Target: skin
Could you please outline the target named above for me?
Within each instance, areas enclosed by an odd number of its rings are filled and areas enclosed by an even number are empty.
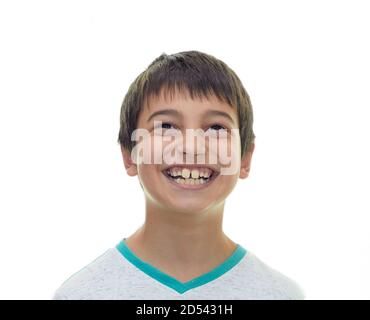
[[[199,190],[182,190],[170,184],[162,171],[168,164],[138,164],[134,162],[130,152],[121,147],[125,169],[128,175],[138,177],[145,196],[145,222],[136,232],[126,239],[127,246],[141,259],[171,276],[182,282],[186,282],[212,270],[226,260],[236,250],[236,243],[229,238],[223,231],[222,224],[225,200],[234,188],[238,180],[247,178],[249,174],[254,145],[244,157],[240,160],[240,138],[238,134],[238,144],[231,154],[235,157],[238,164],[238,171],[232,175],[220,175],[206,188]],[[186,93],[177,92],[172,99],[162,94],[157,98],[150,99],[148,108],[144,107],[139,116],[138,123],[138,128],[144,128],[150,131],[151,142],[162,137],[155,135],[153,130],[154,120],[160,120],[164,123],[169,123],[184,135],[186,128],[201,129],[205,131],[214,125],[218,124],[228,129],[239,127],[236,109],[212,96],[207,99],[192,98]],[[164,109],[175,109],[181,113],[182,119],[169,115],[160,115],[153,118],[148,122],[147,120],[152,113]],[[202,113],[208,110],[217,110],[225,112],[232,118],[233,122],[221,116],[202,117]],[[186,148],[184,139],[183,144],[184,151],[183,163],[186,163],[185,154],[197,154],[196,145],[192,148]],[[214,152],[206,142],[205,155],[207,160],[210,152]],[[163,142],[163,148],[170,143]],[[216,167],[221,168],[222,164],[218,163]],[[167,126],[162,129],[170,128]]]

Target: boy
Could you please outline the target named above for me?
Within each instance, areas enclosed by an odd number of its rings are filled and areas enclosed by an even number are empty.
[[[210,55],[196,51],[188,51],[170,55],[163,54],[153,61],[145,71],[141,73],[131,85],[124,99],[121,109],[119,138],[124,164],[128,175],[137,176],[145,196],[145,222],[135,233],[121,240],[84,268],[69,278],[55,293],[53,299],[304,299],[304,293],[296,282],[268,266],[252,253],[230,239],[222,230],[222,223],[225,201],[239,178],[244,179],[248,177],[254,147],[253,116],[250,98],[236,74],[223,62]]]

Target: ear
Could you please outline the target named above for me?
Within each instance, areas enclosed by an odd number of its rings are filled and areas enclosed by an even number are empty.
[[[131,155],[131,153],[121,145],[121,150],[123,158],[124,165],[128,175],[130,176],[134,176],[137,175],[137,166],[133,161]]]
[[[250,147],[250,150],[246,153],[241,162],[241,166],[240,171],[239,178],[244,179],[248,177],[251,165],[251,160],[255,146],[255,144],[253,141]]]

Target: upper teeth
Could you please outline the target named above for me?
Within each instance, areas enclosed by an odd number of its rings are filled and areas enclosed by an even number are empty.
[[[179,168],[173,167],[167,170],[173,176],[181,176],[186,179],[191,177],[192,178],[196,179],[200,177],[207,178],[209,178],[213,171],[207,168],[192,169],[184,168]]]

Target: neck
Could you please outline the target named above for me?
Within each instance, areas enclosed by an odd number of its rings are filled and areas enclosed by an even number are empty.
[[[236,244],[227,237],[222,230],[222,222],[223,218],[224,202],[219,206],[209,211],[200,213],[188,213],[175,212],[156,207],[147,202],[145,222],[141,228],[136,231],[133,235],[126,239],[127,244],[140,258],[164,271],[183,279],[192,278],[200,274],[207,272],[221,263],[229,257],[236,248]]]

